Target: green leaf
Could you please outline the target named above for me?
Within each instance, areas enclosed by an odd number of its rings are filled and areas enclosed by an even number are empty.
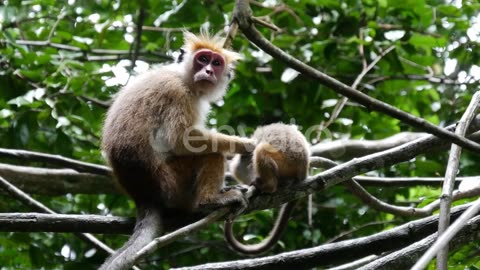
[[[443,37],[436,38],[436,37],[425,35],[418,34],[414,33],[411,37],[410,36],[409,43],[415,46],[422,47],[430,48],[437,47],[442,47],[446,46],[447,42],[447,40]]]

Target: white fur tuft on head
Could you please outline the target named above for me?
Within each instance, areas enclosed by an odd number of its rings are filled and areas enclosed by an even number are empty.
[[[243,58],[239,53],[222,48],[225,39],[218,34],[212,36],[207,29],[201,27],[200,31],[200,35],[196,35],[188,31],[183,31],[184,41],[184,48],[190,52],[194,52],[200,49],[209,49],[223,55],[225,59],[228,64],[234,63]]]

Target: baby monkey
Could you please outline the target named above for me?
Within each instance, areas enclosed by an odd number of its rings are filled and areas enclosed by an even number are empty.
[[[296,183],[305,179],[308,173],[309,159],[310,154],[308,144],[302,133],[298,131],[296,126],[277,123],[257,128],[252,137],[256,141],[257,145],[253,154],[237,155],[233,158],[230,164],[230,170],[235,178],[239,181],[245,184],[252,184],[260,191],[266,193],[273,193],[279,188],[283,188]],[[296,200],[282,205],[274,226],[268,236],[261,242],[257,244],[247,245],[242,243],[235,238],[233,231],[233,221],[225,221],[225,239],[232,249],[242,254],[253,255],[265,252],[272,248],[279,239],[283,231],[286,227],[290,216],[296,204]]]

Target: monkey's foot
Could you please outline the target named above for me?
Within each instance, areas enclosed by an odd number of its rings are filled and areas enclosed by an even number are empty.
[[[248,206],[248,200],[245,193],[248,189],[232,189],[223,192],[214,197],[206,199],[198,203],[198,208],[201,209],[210,210],[214,210],[225,207],[230,207],[232,214],[228,215],[233,217],[237,216],[245,210]]]
[[[227,192],[231,190],[237,190],[242,192],[243,193],[247,192],[249,186],[244,184],[235,184],[237,185],[232,185],[223,187],[220,192],[222,194]]]

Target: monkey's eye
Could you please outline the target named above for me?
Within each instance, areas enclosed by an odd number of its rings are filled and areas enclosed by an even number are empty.
[[[214,60],[212,63],[212,65],[216,66],[220,66],[220,64],[221,64],[219,60]]]
[[[203,55],[202,55],[197,59],[201,62],[204,63],[208,63],[208,61],[209,61],[207,56]]]

